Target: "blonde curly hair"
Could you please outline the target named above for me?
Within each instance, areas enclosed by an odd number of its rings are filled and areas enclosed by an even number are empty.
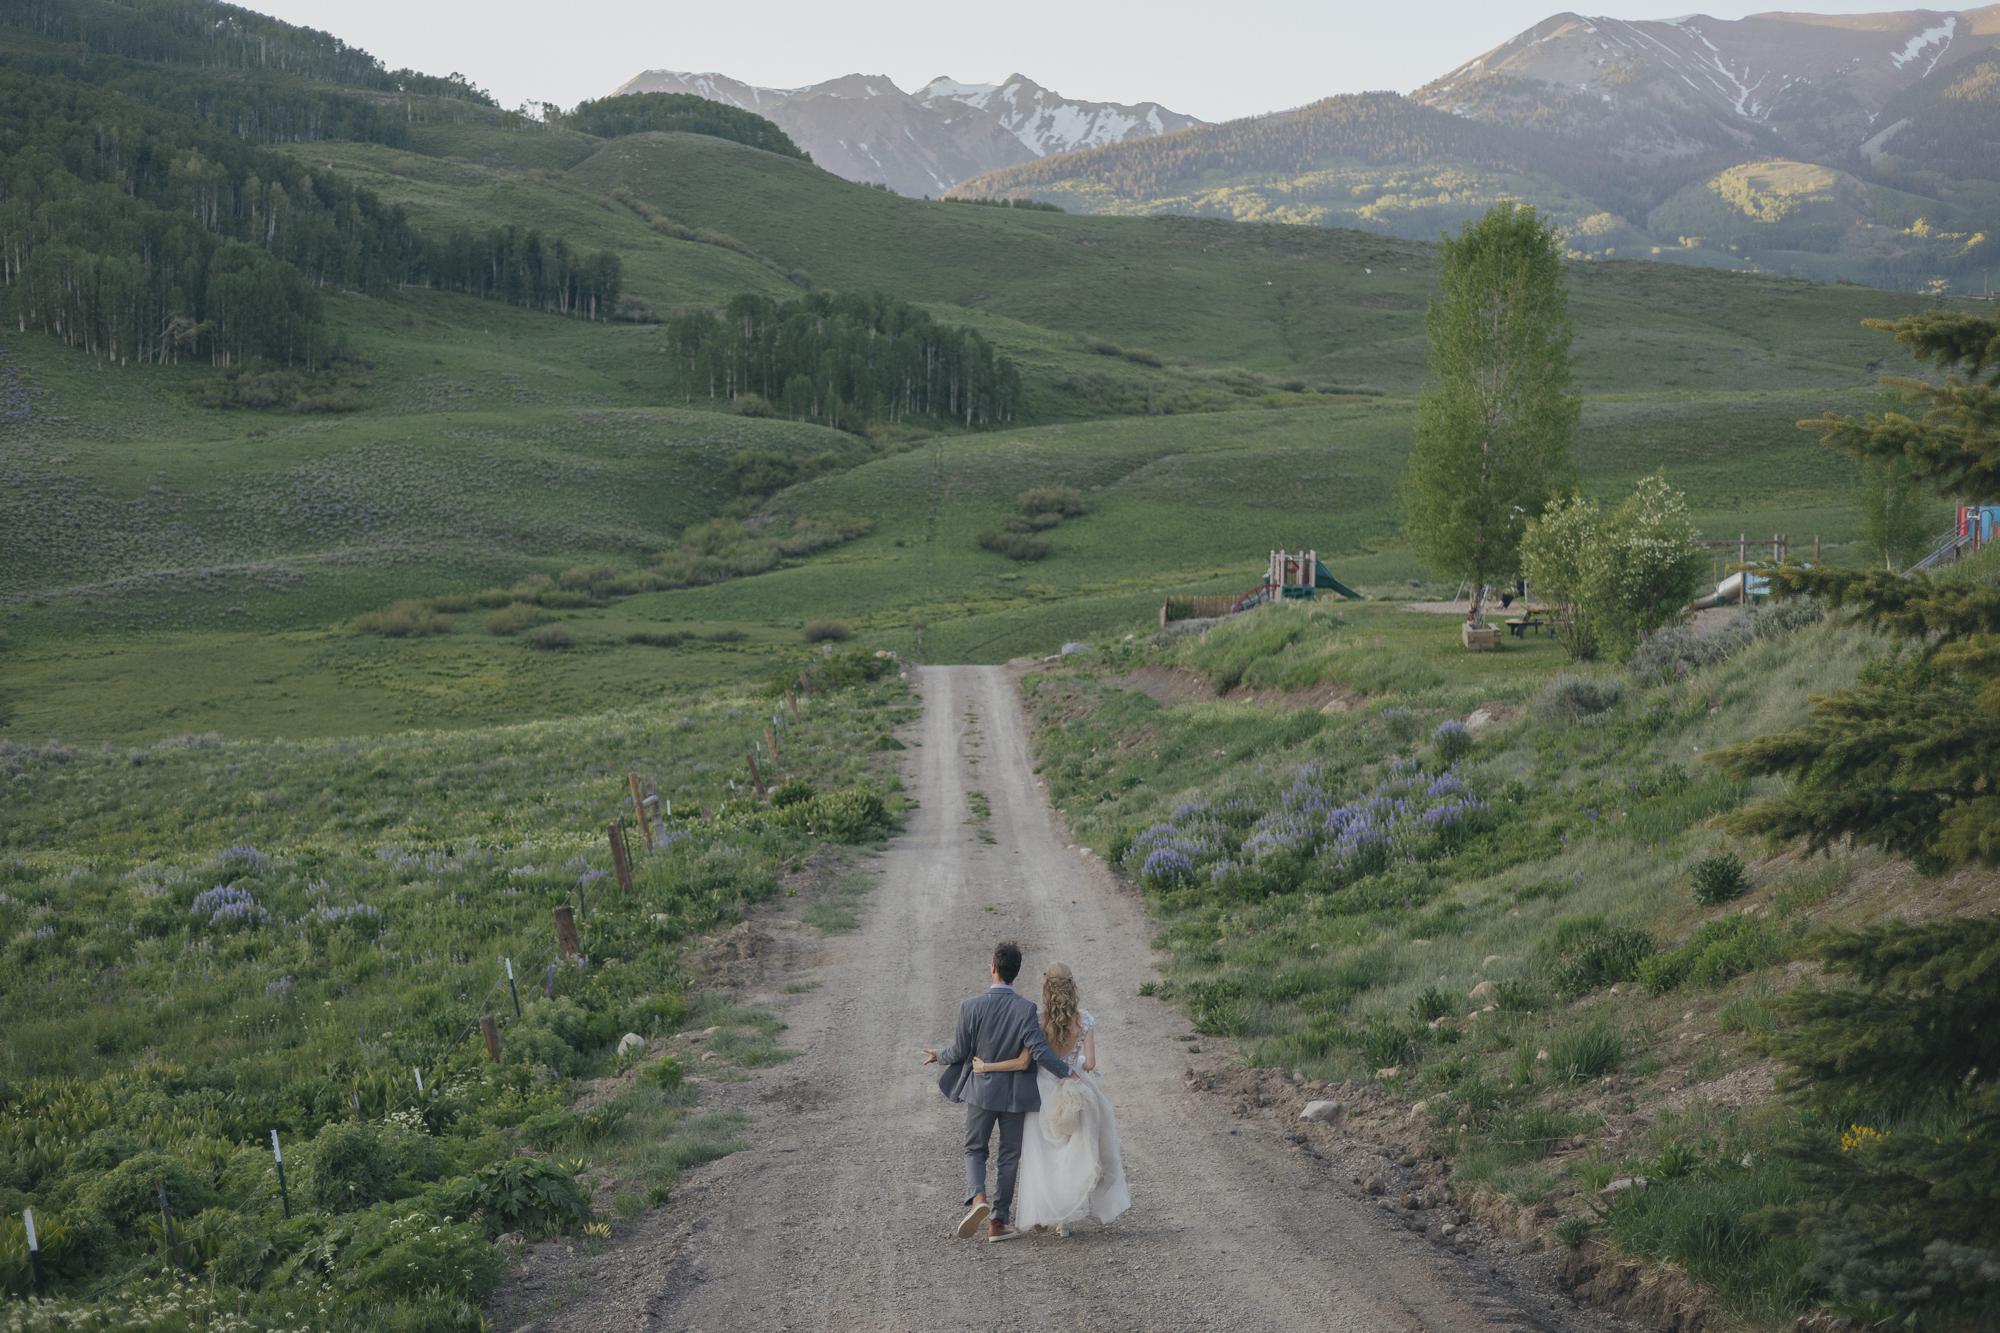
[[[1051,965],[1044,971],[1042,993],[1042,1026],[1044,1035],[1051,1049],[1060,1058],[1066,1059],[1080,1038],[1082,1025],[1079,991],[1071,971],[1067,965],[1058,962]]]

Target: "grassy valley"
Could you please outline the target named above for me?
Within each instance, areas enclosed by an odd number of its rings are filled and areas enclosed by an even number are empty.
[[[1809,1307],[1795,1244],[1696,1223],[1802,1197],[1771,1149],[1833,1122],[1773,1100],[1757,1046],[1824,924],[1977,911],[1991,886],[1845,847],[1818,861],[1724,837],[1712,821],[1774,786],[1722,777],[1701,755],[1800,718],[1809,695],[1865,678],[1884,651],[1851,629],[1769,610],[1651,668],[1566,668],[1552,639],[1464,654],[1452,618],[1406,607],[1455,592],[1419,566],[1400,516],[1439,254],[1382,219],[1439,224],[1529,178],[1485,157],[1362,199],[1347,165],[1251,188],[1204,176],[1175,198],[1201,216],[1098,216],[903,198],[819,171],[765,121],[670,100],[544,124],[498,108],[470,82],[394,71],[334,39],[195,0],[38,0],[0,26],[1,249],[0,425],[0,1016],[0,1291],[32,1287],[21,1209],[35,1208],[57,1302],[20,1327],[475,1327],[516,1240],[595,1244],[669,1196],[683,1169],[734,1150],[742,1122],[704,1107],[702,1084],[784,1058],[767,1014],[718,1008],[699,988],[705,938],[787,894],[827,931],[859,921],[850,861],[900,818],[895,731],[917,715],[898,661],[994,663],[1089,647],[1027,681],[1045,779],[1078,835],[1143,887],[1160,929],[1170,999],[1254,1066],[1330,1085],[1407,1141],[1449,1156],[1465,1198],[1546,1212],[1576,1251],[1668,1264],[1713,1287],[1727,1316],[1774,1327]],[[1880,409],[1887,341],[1861,325],[1921,304],[1883,289],[1622,259],[1569,265],[1582,489],[1607,501],[1662,468],[1710,538],[1818,540],[1828,568],[1869,561],[1854,464],[1797,428],[1801,418]],[[1802,230],[1861,215],[1908,234],[1922,196],[1805,167],[1669,192],[1657,222],[1721,238],[1743,213]],[[1433,822],[1336,883],[1254,839],[1267,809],[1404,800]],[[1168,594],[1242,592],[1274,547],[1312,547],[1366,602],[1272,607],[1212,627],[1157,629]],[[631,775],[672,809],[621,895],[605,826],[633,818]],[[1694,866],[1726,851],[1749,859],[1747,894],[1695,904]],[[710,1026],[721,1067],[683,1072],[675,1034]],[[577,913],[584,961],[558,957],[556,909]],[[1658,1187],[1598,1210],[1598,1189],[1638,1172]],[[1886,1107],[1870,1126],[1914,1134],[1927,1111]],[[1702,1111],[1696,1093],[1734,1080],[1755,1092]],[[903,384],[868,359],[881,342],[905,358]],[[289,1201],[266,1140],[284,1139]]]

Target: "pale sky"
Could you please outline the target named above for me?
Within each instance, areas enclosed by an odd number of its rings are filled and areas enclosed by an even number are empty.
[[[1155,102],[1213,122],[1303,104],[1332,94],[1382,89],[1408,92],[1561,9],[1556,0],[1317,0],[1151,0],[1147,3],[994,4],[955,0],[300,0],[238,0],[253,9],[333,33],[396,66],[438,74],[461,71],[510,108],[530,99],[566,105],[605,94],[644,68],[715,71],[764,86],[793,87],[855,72],[885,75],[908,92],[940,74],[966,82],[992,82],[1018,71],[1073,99]],[[1724,19],[1779,8],[1854,13],[1926,7],[1915,0],[1807,0],[1795,3],[1711,3],[1699,10]],[[1594,5],[1588,11],[1636,19],[1686,13]]]

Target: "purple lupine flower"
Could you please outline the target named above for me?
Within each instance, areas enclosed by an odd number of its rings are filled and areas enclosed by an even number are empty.
[[[289,997],[294,987],[295,977],[288,974],[266,983],[265,989],[267,997],[283,1000]]]
[[[1190,881],[1195,871],[1194,862],[1186,853],[1175,847],[1160,847],[1149,854],[1141,871],[1141,878],[1154,887],[1163,888],[1177,887]]]
[[[325,905],[307,918],[322,925],[337,925],[349,922],[366,923],[380,922],[382,914],[377,908],[366,904],[358,903],[343,906]]]
[[[607,877],[607,872],[603,869],[593,868],[585,871],[577,877],[576,888],[581,889],[587,888]]]
[[[254,846],[239,844],[230,846],[219,853],[216,859],[218,868],[225,870],[235,869],[243,873],[261,875],[271,868],[271,860]]]
[[[268,913],[258,906],[249,892],[233,884],[215,886],[198,894],[190,908],[191,915],[206,916],[211,926],[220,928],[257,925],[268,919]]]

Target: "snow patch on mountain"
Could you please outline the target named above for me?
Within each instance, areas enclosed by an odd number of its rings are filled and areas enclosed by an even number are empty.
[[[1957,16],[1946,16],[1942,23],[1926,29],[1910,37],[1901,49],[1891,51],[1890,60],[1899,68],[1918,58],[1928,47],[1941,42],[1942,46],[1925,71],[1926,77],[1949,47],[1956,30]]]

